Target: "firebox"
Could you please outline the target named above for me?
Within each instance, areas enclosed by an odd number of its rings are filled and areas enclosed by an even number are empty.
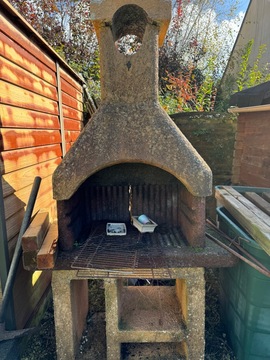
[[[124,248],[129,240],[135,244],[142,240],[162,250],[165,244],[174,247],[174,251],[181,251],[181,243],[196,247],[204,247],[205,231],[205,198],[212,193],[212,174],[210,168],[196,151],[160,105],[158,99],[158,48],[162,44],[170,21],[171,11],[171,1],[163,0],[148,1],[134,0],[131,5],[127,0],[116,1],[103,0],[100,7],[100,1],[91,1],[91,11],[100,49],[101,89],[101,102],[99,108],[56,170],[53,176],[53,189],[54,197],[57,201],[59,234],[59,245],[62,250],[72,250],[75,244],[87,241],[106,241],[106,222],[126,223],[128,233],[120,239],[107,241],[112,244],[118,240],[117,253],[121,252],[121,243]],[[137,229],[131,225],[132,216],[146,214],[158,224],[152,234],[139,234]]]

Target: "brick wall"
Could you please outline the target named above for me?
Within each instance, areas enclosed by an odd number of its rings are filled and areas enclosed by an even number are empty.
[[[232,182],[236,184],[259,187],[270,187],[270,111],[262,111],[258,112],[244,112],[239,114],[238,119],[234,153]]]

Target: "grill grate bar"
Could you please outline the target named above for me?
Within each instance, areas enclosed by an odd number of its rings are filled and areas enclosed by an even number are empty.
[[[175,249],[183,246],[183,241],[181,233],[178,228],[161,229],[152,233],[147,233],[141,234],[134,227],[129,227],[127,236],[107,236],[98,228],[88,236],[88,238],[81,248],[71,267],[78,270],[78,277],[114,277],[121,276],[139,278],[151,278],[155,279],[162,278],[171,278],[170,269],[170,265],[163,252],[168,248]]]

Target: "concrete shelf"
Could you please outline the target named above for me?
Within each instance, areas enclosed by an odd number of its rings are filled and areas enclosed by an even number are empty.
[[[184,333],[185,325],[181,313],[181,309],[178,302],[174,286],[123,286],[121,296],[121,302],[122,304],[120,313],[119,330],[126,330],[131,332],[135,330],[162,332],[166,331],[172,336],[180,336]]]
[[[121,360],[121,349],[123,344],[149,343],[178,344],[179,351],[179,355],[189,360],[200,360],[204,358],[204,282],[203,269],[199,268],[190,268],[188,269],[175,269],[174,286],[165,285],[161,286],[146,285],[142,286],[126,286],[124,279],[104,279],[105,290],[106,312],[107,356],[109,360]],[[173,354],[167,358],[174,359]]]

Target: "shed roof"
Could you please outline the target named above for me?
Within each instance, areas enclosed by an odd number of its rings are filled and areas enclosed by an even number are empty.
[[[264,83],[244,90],[236,93],[231,96],[229,105],[232,106],[236,106],[241,108],[244,107],[248,107],[261,105],[270,104],[270,81]]]

